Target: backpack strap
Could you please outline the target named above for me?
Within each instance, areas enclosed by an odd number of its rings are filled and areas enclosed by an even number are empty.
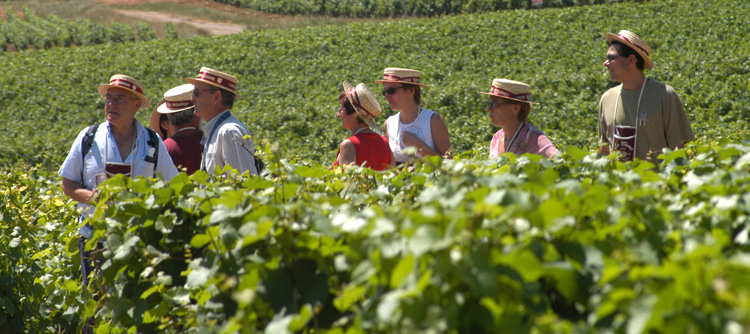
[[[146,156],[144,160],[147,162],[150,162],[154,164],[154,173],[158,165],[159,149],[159,143],[160,139],[154,130],[150,128],[146,128],[150,136],[150,138],[147,143],[154,148],[154,152],[153,156]]]
[[[83,183],[83,172],[85,168],[85,158],[87,154],[90,150],[93,145],[96,133],[98,128],[101,123],[97,123],[88,127],[86,133],[82,139],[81,147],[82,159],[81,179]]]

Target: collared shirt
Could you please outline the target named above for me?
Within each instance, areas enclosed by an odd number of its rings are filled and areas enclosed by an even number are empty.
[[[135,146],[128,156],[123,159],[120,154],[117,144],[110,130],[109,122],[100,123],[97,129],[92,146],[84,160],[81,156],[82,152],[82,140],[88,130],[83,128],[74,141],[69,152],[58,173],[63,177],[79,183],[87,189],[94,190],[97,186],[97,175],[100,175],[99,179],[104,180],[107,162],[131,164],[132,177],[142,176],[147,177],[154,177],[159,173],[163,179],[168,181],[178,173],[162,140],[158,141],[159,149],[158,163],[155,170],[153,163],[145,161],[146,156],[152,156],[155,152],[155,148],[148,144],[150,137],[149,132],[135,119],[136,133]],[[93,205],[78,202],[78,208],[83,218],[87,218],[93,211]],[[83,226],[79,231],[85,236],[90,237],[91,230]]]
[[[201,168],[205,170],[211,175],[213,175],[216,167],[223,168],[227,165],[230,165],[241,173],[247,171],[251,174],[258,174],[255,165],[255,160],[253,155],[255,151],[253,139],[243,139],[250,134],[245,124],[232,115],[227,118],[221,123],[213,134],[213,138],[209,138],[220,116],[231,111],[227,110],[206,122],[203,128],[204,136],[205,140],[211,140],[206,145],[203,154]]]

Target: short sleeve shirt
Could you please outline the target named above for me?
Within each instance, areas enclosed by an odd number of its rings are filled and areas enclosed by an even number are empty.
[[[598,105],[599,131],[600,143],[614,146],[613,140],[614,126],[633,126],[637,128],[635,156],[643,161],[649,159],[653,162],[658,164],[657,157],[664,147],[673,148],[686,143],[695,139],[693,132],[682,104],[673,88],[656,80],[648,79],[645,85],[639,106],[638,102],[641,89],[628,90],[624,89],[620,92],[622,84],[612,88],[603,94]],[[615,108],[617,108],[616,119],[613,119]],[[618,95],[621,95],[615,107]]]
[[[210,174],[214,173],[216,167],[223,168],[227,165],[230,165],[241,173],[248,170],[250,174],[258,174],[255,167],[255,159],[253,155],[255,151],[253,139],[244,139],[244,137],[250,135],[246,125],[230,114],[221,124],[216,124],[223,114],[231,112],[227,110],[207,122],[203,128],[205,140],[210,140],[205,147],[201,168],[205,170]],[[218,126],[212,138],[209,138],[213,128]]]

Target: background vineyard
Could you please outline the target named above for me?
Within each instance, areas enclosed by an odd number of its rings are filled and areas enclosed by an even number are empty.
[[[138,41],[157,39],[151,26],[144,22],[138,22],[137,29],[113,20],[109,26],[94,22],[84,18],[73,21],[62,19],[53,14],[48,15],[45,19],[36,15],[27,7],[23,7],[23,19],[11,8],[6,8],[6,17],[4,21],[0,20],[0,46],[3,51],[20,51],[30,49],[49,49],[55,47],[83,46],[110,43],[133,42],[138,35]],[[166,39],[177,39],[177,34],[172,24],[172,28],[167,28],[168,34]]]
[[[0,66],[10,70],[0,77],[0,114],[5,118],[0,147],[0,263],[0,332],[76,332],[83,316],[96,316],[98,332],[234,333],[311,331],[336,333],[471,332],[565,333],[598,332],[744,333],[750,330],[750,269],[747,225],[750,213],[750,144],[746,128],[750,112],[750,49],[742,31],[750,6],[746,1],[661,1],[495,13],[285,30],[255,30],[232,36],[166,41],[131,42],[3,54]],[[103,104],[95,89],[114,73],[127,73],[141,80],[151,101],[196,72],[203,65],[237,74],[241,98],[233,109],[255,136],[271,174],[262,179],[232,175],[212,180],[200,173],[191,178],[181,175],[168,185],[160,181],[113,179],[104,189],[94,226],[106,245],[104,275],[107,297],[98,303],[85,299],[90,290],[80,285],[74,203],[61,193],[56,171],[77,132],[102,118]],[[430,88],[424,90],[425,106],[446,116],[457,160],[433,160],[384,174],[354,169],[335,173],[328,169],[338,143],[345,137],[334,111],[342,80],[372,83],[387,65],[420,68]],[[641,33],[653,46],[656,67],[648,76],[670,83],[682,98],[698,139],[684,150],[668,153],[659,173],[646,163],[624,164],[596,156],[596,102],[610,84],[603,70],[604,32],[625,28]],[[494,76],[531,82],[536,105],[530,117],[564,152],[558,161],[531,156],[484,160],[492,133],[479,91],[486,91]],[[146,124],[150,110],[137,115]]]
[[[545,0],[542,5],[532,6],[532,0],[374,0],[284,0],[280,1],[266,0],[213,0],[215,1],[265,12],[290,15],[323,15],[353,17],[357,18],[374,17],[423,16],[429,17],[447,15],[489,12],[501,10],[562,7],[601,4],[610,4],[635,0]]]

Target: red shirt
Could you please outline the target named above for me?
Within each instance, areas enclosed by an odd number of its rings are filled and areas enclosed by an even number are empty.
[[[391,151],[386,138],[375,133],[369,132],[371,133],[360,133],[347,138],[355,147],[356,161],[356,165],[362,166],[381,171],[389,168],[392,156]],[[336,159],[333,165],[334,167],[338,165],[337,159],[340,152],[340,148],[336,155]]]
[[[200,131],[196,131],[192,134],[187,136],[182,136],[178,134],[164,140],[164,143],[170,155],[175,166],[184,166],[188,175],[191,175],[200,168],[201,160],[201,146],[200,142],[203,137],[203,133]]]

